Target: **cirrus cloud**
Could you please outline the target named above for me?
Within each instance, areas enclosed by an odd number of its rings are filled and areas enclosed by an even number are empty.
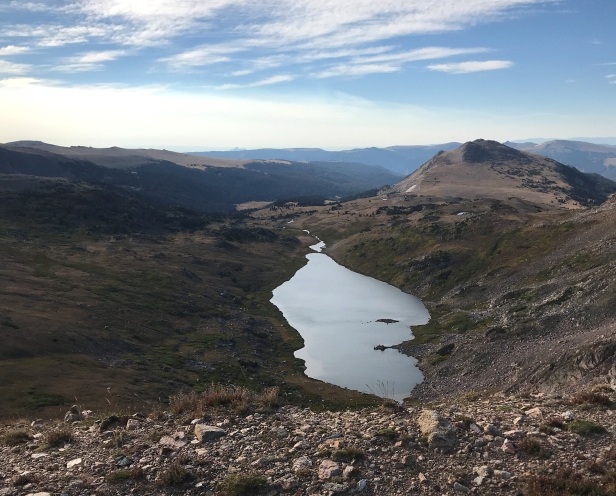
[[[506,69],[513,66],[513,62],[505,60],[490,60],[486,61],[471,61],[452,63],[446,63],[429,65],[428,69],[435,71],[456,74],[464,74],[487,71]]]

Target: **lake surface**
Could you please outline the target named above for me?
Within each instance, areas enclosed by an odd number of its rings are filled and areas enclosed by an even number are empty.
[[[402,401],[422,379],[423,375],[416,365],[416,360],[391,349],[380,351],[373,349],[377,345],[391,346],[412,338],[410,326],[424,324],[429,320],[429,313],[419,299],[383,282],[356,273],[338,264],[323,253],[307,254],[308,263],[296,273],[294,277],[274,290],[272,301],[281,311],[291,326],[295,328],[304,339],[305,347],[295,353],[296,357],[303,359],[307,367],[305,373],[310,377],[344,387]],[[311,248],[319,251],[325,245],[321,242]],[[380,318],[398,321],[394,323],[377,322]]]

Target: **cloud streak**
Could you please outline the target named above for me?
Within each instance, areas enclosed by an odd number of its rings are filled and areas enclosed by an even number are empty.
[[[456,74],[464,74],[487,71],[500,70],[509,68],[513,66],[513,62],[504,60],[490,60],[488,61],[470,61],[454,63],[433,64],[428,66],[428,69],[435,71]]]
[[[214,89],[222,90],[226,90],[244,88],[250,88],[273,85],[276,84],[293,81],[295,77],[291,75],[276,75],[268,78],[245,84],[237,84],[231,83],[218,86]]]

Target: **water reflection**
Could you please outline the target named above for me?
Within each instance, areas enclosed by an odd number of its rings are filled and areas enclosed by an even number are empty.
[[[429,316],[428,311],[419,299],[380,281],[361,275],[341,266],[322,253],[307,254],[308,263],[295,274],[293,278],[274,290],[272,301],[282,312],[287,320],[304,338],[305,347],[295,353],[296,357],[305,360],[307,376],[345,387],[388,397],[401,401],[423,378],[415,359],[402,355],[396,350],[377,351],[373,348],[378,345],[390,346],[412,338],[409,326],[427,323]],[[321,242],[313,246],[317,252],[325,245]],[[398,321],[389,323],[376,321],[380,319]]]

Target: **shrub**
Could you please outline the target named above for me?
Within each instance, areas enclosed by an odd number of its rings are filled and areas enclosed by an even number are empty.
[[[581,392],[572,397],[571,402],[578,405],[587,404],[592,405],[603,406],[608,407],[612,405],[611,399],[606,395],[601,392],[595,391],[590,392]]]
[[[373,434],[377,437],[379,437],[387,439],[392,441],[398,438],[399,435],[397,431],[396,431],[392,429],[386,428],[377,431]]]
[[[221,488],[225,496],[249,496],[263,493],[267,486],[267,481],[263,476],[253,475],[232,474],[226,477],[221,484]]]
[[[340,461],[349,462],[354,460],[357,461],[365,458],[365,453],[361,449],[354,446],[347,446],[347,447],[340,449],[335,450],[331,455],[331,458],[336,461]]]
[[[594,422],[585,420],[574,420],[567,425],[567,429],[571,432],[584,436],[587,436],[595,434],[603,434],[607,432],[604,427]]]
[[[47,433],[45,437],[45,441],[46,447],[52,448],[61,446],[74,440],[72,430],[68,426],[64,426],[59,428],[52,430]]]
[[[528,479],[528,488],[527,496],[573,496],[584,495],[595,496],[608,495],[599,486],[592,481],[584,479],[582,475],[568,468],[560,471],[552,476],[542,475],[535,476]]]
[[[131,478],[131,474],[130,470],[126,469],[120,469],[108,474],[105,478],[105,482],[112,484],[118,484],[123,482]]]
[[[519,451],[535,457],[542,458],[548,458],[552,454],[547,450],[545,449],[539,439],[535,437],[526,437],[518,443],[516,446]]]
[[[160,474],[156,481],[156,485],[163,487],[173,486],[177,486],[181,485],[186,482],[192,477],[189,471],[178,463],[174,463],[165,470]]]
[[[33,437],[26,431],[22,429],[16,429],[6,432],[0,439],[1,443],[10,446],[14,446],[25,443],[33,439]]]

